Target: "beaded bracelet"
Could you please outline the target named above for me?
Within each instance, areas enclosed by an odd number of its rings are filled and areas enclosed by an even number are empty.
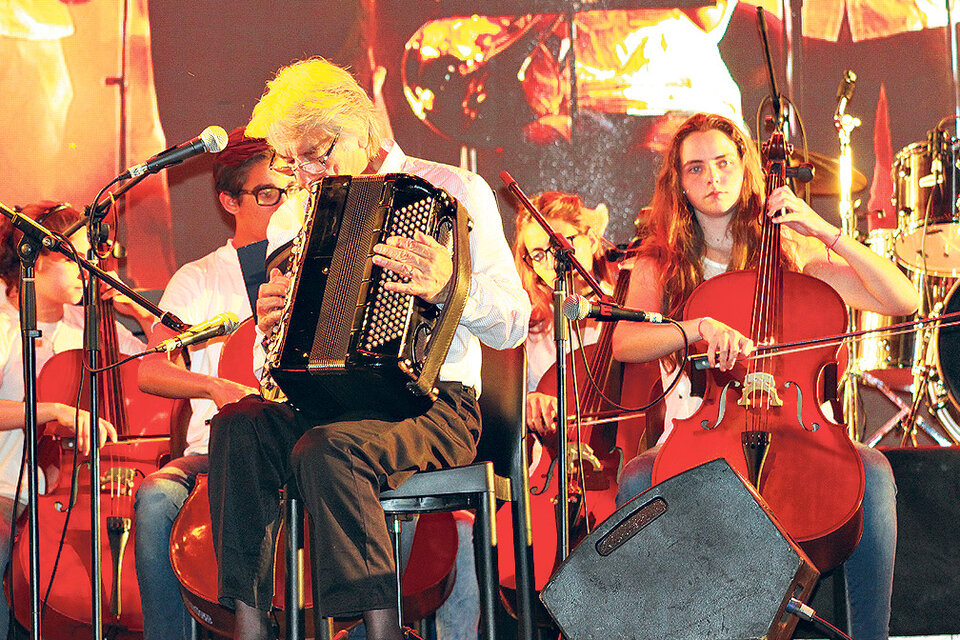
[[[697,332],[701,337],[701,339],[704,339],[703,334],[701,328],[701,326],[704,320],[706,320],[710,319],[709,317],[705,316],[706,317],[702,317],[698,323],[697,328]]]
[[[831,243],[827,247],[827,258],[828,262],[832,264],[831,253],[836,245],[839,241],[842,235],[842,231],[838,231],[837,235]]]

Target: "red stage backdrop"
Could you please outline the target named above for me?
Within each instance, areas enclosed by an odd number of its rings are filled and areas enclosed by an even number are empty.
[[[576,43],[570,48],[568,0],[364,0],[324,3],[278,0],[268,6],[254,0],[217,3],[188,0],[94,0],[68,3],[55,0],[18,0],[0,5],[0,201],[10,206],[43,197],[86,203],[114,174],[172,144],[191,138],[212,123],[228,129],[244,123],[273,71],[294,60],[318,54],[353,69],[369,88],[377,66],[385,71],[382,98],[397,139],[408,153],[454,164],[476,157],[476,169],[497,189],[497,173],[507,168],[529,193],[552,188],[579,192],[591,207],[604,201],[612,214],[607,236],[618,243],[631,237],[635,215],[649,201],[663,143],[688,112],[706,108],[737,117],[757,136],[756,110],[769,91],[755,19],[755,4],[733,0],[638,0],[635,7],[618,0],[616,9],[576,13]],[[864,121],[851,137],[855,167],[871,181],[874,171],[890,171],[883,157],[874,170],[874,123],[881,83],[887,92],[887,134],[893,153],[926,137],[941,119],[956,112],[942,3],[926,0],[804,0],[802,14],[784,22],[779,16],[780,0],[764,0],[780,88],[798,103],[811,150],[830,158],[839,152],[833,117],[840,74],[850,68],[860,76],[848,111]],[[128,200],[119,225],[129,250],[127,272],[139,286],[161,288],[173,269],[216,248],[231,234],[230,221],[218,211],[206,156],[139,185]],[[787,83],[785,41],[797,27],[791,85]],[[836,217],[836,197],[820,196],[813,203],[827,218]],[[569,59],[576,61],[577,109],[572,113]],[[511,237],[513,210],[505,205],[501,211]],[[122,102],[119,78],[125,76],[127,89]],[[860,194],[864,219],[868,192]]]

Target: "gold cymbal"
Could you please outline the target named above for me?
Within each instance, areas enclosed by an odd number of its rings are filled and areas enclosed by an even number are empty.
[[[809,151],[809,160],[814,166],[814,177],[810,184],[811,195],[839,195],[839,162],[835,159],[815,152]],[[858,193],[867,187],[867,180],[864,174],[854,168],[852,178],[852,192]],[[791,166],[803,162],[802,150],[795,148],[790,157]],[[801,190],[802,185],[798,185],[797,190]]]

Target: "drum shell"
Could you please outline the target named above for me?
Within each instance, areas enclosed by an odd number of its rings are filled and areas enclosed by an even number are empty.
[[[960,325],[936,328],[931,343],[931,358],[937,374],[927,387],[932,411],[944,427],[956,441],[960,441]],[[960,312],[960,281],[957,281],[946,295],[942,307],[943,314]]]
[[[912,383],[912,368],[917,358],[917,335],[915,330],[900,334],[889,334],[882,332],[866,335],[859,345],[858,370],[871,373],[892,387],[905,388]],[[894,244],[897,233],[897,229],[877,229],[867,234],[866,245],[877,254],[890,260],[894,260]],[[896,324],[912,320],[916,316],[888,316],[868,311],[856,311],[856,327],[861,330],[881,329]]]
[[[893,178],[895,188],[894,199],[898,214],[898,235],[894,249],[898,261],[909,269],[956,278],[960,273],[960,219],[957,200],[960,193],[960,142],[941,131],[933,131],[928,142],[914,142],[903,149],[894,157]]]

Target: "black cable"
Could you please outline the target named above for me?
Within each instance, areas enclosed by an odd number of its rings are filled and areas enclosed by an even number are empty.
[[[680,331],[684,344],[684,352],[676,373],[670,383],[662,393],[649,403],[639,407],[626,407],[614,401],[603,393],[595,379],[587,361],[583,349],[580,349],[580,357],[589,381],[600,396],[608,405],[625,412],[633,412],[646,411],[661,402],[673,389],[678,383],[689,360],[689,345],[688,338],[680,323],[669,318],[664,318],[664,323],[669,323]],[[579,332],[579,326],[574,324],[581,346],[582,342]]]

